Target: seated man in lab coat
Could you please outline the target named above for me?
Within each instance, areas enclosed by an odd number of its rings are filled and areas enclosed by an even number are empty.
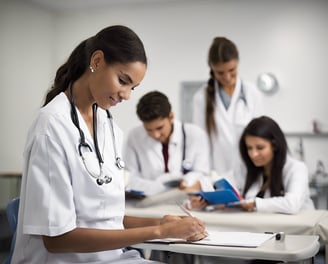
[[[127,189],[143,192],[147,196],[157,194],[168,190],[174,187],[187,191],[192,191],[194,187],[199,186],[201,178],[208,175],[210,170],[209,153],[209,146],[206,134],[203,130],[194,124],[186,123],[182,123],[174,118],[174,114],[171,110],[171,105],[166,95],[158,91],[153,91],[144,95],[139,101],[137,105],[137,115],[143,124],[131,130],[128,136],[124,153],[126,168],[129,172],[129,183]]]

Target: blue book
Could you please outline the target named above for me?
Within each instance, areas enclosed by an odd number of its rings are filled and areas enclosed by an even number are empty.
[[[207,201],[209,205],[215,205],[222,204],[227,205],[241,201],[243,199],[236,189],[225,179],[221,179],[217,181],[216,181],[214,185],[216,189],[215,191],[205,192],[201,192],[191,193],[188,195],[197,195],[202,196],[203,199]]]

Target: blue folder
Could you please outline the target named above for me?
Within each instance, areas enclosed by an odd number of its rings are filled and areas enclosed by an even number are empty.
[[[240,195],[238,193],[226,179],[221,179],[217,181],[214,185],[216,189],[215,191],[206,192],[202,192],[190,193],[190,195],[197,195],[202,196],[203,199],[207,201],[209,205],[214,205],[223,204],[227,205],[231,203],[238,202],[242,199]]]

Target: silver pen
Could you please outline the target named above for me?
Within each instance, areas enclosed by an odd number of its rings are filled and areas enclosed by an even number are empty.
[[[189,216],[194,217],[189,210],[188,210],[181,204],[176,201],[175,200],[176,203],[183,212]]]

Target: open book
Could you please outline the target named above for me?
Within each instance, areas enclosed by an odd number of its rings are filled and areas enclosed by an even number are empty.
[[[206,192],[199,192],[189,193],[189,195],[198,195],[200,196],[210,204],[208,205],[219,205],[217,204],[231,205],[235,204],[243,200],[242,196],[239,193],[225,178],[216,181],[214,185],[215,189],[214,191]]]
[[[180,243],[184,243],[202,245],[220,246],[241,247],[257,247],[276,235],[272,233],[266,233],[244,232],[225,232],[210,230],[212,231],[208,231],[209,236],[201,240],[192,242],[184,240],[178,239],[159,239],[149,240],[145,243],[163,243],[167,244]]]

